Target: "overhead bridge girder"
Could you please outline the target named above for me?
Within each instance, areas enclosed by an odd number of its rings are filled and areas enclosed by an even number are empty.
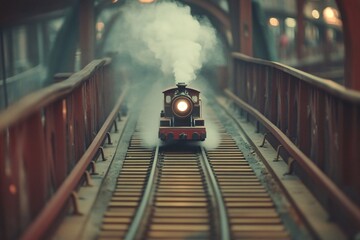
[[[360,91],[360,67],[359,69],[358,64],[360,57],[360,29],[358,26],[360,19],[359,13],[360,11],[360,2],[357,0],[350,0],[346,1],[336,0],[339,9],[342,17],[343,24],[344,38],[345,54],[346,58],[345,69],[345,81],[344,83],[346,87]]]
[[[217,30],[222,31],[222,32],[225,37],[226,35],[226,39],[230,47],[234,43],[231,28],[231,24],[230,19],[228,13],[227,13],[218,6],[212,2],[211,1],[201,0],[183,0],[183,2],[193,7],[195,7],[199,8],[205,12],[207,16],[209,16],[214,20],[215,20],[217,24],[219,29]]]
[[[0,15],[0,26],[3,27],[26,22],[28,19],[40,16],[45,16],[49,15],[51,16],[69,7],[73,6],[76,1],[74,0],[26,0],[28,1],[20,0],[6,0],[1,2]]]

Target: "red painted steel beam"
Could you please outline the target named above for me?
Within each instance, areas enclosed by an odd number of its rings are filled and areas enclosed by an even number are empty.
[[[115,106],[96,136],[86,151],[75,166],[59,188],[38,216],[32,223],[24,234],[21,239],[23,240],[42,239],[47,229],[49,229],[51,225],[61,211],[63,207],[68,200],[72,192],[77,186],[77,185],[91,161],[98,152],[99,147],[101,146],[102,142],[116,117],[125,98],[126,89],[124,89],[123,94],[119,98]]]
[[[332,81],[319,78],[279,63],[275,63],[260,59],[255,59],[239,53],[233,53],[235,72],[236,85],[240,90],[235,93],[242,101],[261,112],[267,120],[276,125],[300,148],[302,153],[317,164],[332,180],[342,188],[357,202],[360,187],[358,168],[358,162],[359,150],[356,146],[360,137],[358,124],[359,120],[360,92],[346,88]],[[259,95],[260,103],[264,107],[262,112],[253,99],[253,94]],[[282,100],[287,101],[287,111],[283,112]],[[329,197],[329,203],[339,205],[340,201],[336,202]],[[354,230],[354,217],[348,225]],[[287,127],[283,128],[282,124],[287,117]],[[346,213],[344,208],[340,207],[338,211]],[[284,97],[282,92],[287,90],[288,94]],[[264,88],[265,94],[257,91]],[[263,72],[263,76],[259,74],[256,72]],[[288,115],[283,118],[283,114]]]
[[[280,63],[276,63],[261,59],[253,58],[243,54],[234,52],[232,55],[234,59],[238,59],[250,63],[258,64],[275,68],[288,73],[302,81],[306,82],[310,84],[315,88],[318,88],[323,90],[330,94],[347,101],[347,100],[352,102],[356,104],[360,103],[360,92],[348,89],[341,85],[330,80],[327,80],[307,73]]]
[[[3,132],[7,128],[14,124],[22,119],[24,119],[33,113],[42,108],[57,100],[61,100],[65,95],[70,93],[73,91],[85,81],[93,74],[95,70],[94,68],[105,64],[111,59],[95,60],[92,62],[84,69],[81,72],[73,74],[66,82],[61,82],[50,86],[45,89],[38,92],[35,92],[26,96],[19,101],[15,103],[3,112],[0,116],[0,132]]]
[[[324,172],[319,169],[302,151],[298,149],[296,145],[279,129],[261,113],[257,110],[233,94],[229,89],[225,89],[225,94],[235,102],[235,103],[253,116],[266,127],[266,128],[280,143],[287,151],[296,161],[309,175],[309,176],[325,190],[326,190],[333,200],[334,200],[338,209],[343,209],[350,218],[351,222],[360,230],[360,210],[357,205],[352,202],[336,185],[336,184],[327,177]]]
[[[345,1],[341,0],[337,0],[337,3],[342,16],[345,46],[346,61],[345,64],[345,85],[346,87],[360,91],[360,70],[359,66],[360,56],[360,29],[359,25],[360,19],[360,0],[349,0]]]
[[[296,36],[296,51],[298,60],[302,60],[304,56],[304,50],[303,52],[305,40],[305,24],[304,7],[305,3],[304,0],[297,0],[296,7],[297,5],[297,26],[296,31],[297,29]]]
[[[231,26],[229,16],[221,9],[216,5],[210,1],[202,0],[183,0],[183,2],[196,6],[204,10],[208,13],[209,16],[212,16],[220,22],[226,29],[230,31]]]
[[[239,13],[240,13],[239,20],[239,25],[240,31],[239,29],[240,37],[239,35],[240,41],[240,52],[249,56],[253,56],[252,35],[252,9],[251,0],[240,0]]]
[[[233,38],[231,30],[231,24],[229,16],[225,11],[217,6],[217,5],[210,1],[204,0],[183,0],[183,2],[188,4],[192,7],[196,7],[199,8],[205,12],[207,16],[211,17],[217,23],[215,23],[219,31],[223,33],[223,34],[226,38],[227,42],[230,47],[233,43]]]
[[[229,0],[230,13],[231,17],[232,30],[234,42],[234,50],[240,52],[249,56],[253,56],[252,35],[252,9],[251,0]]]
[[[71,149],[66,147],[68,141],[78,140],[84,142],[84,133],[78,134],[78,136],[66,138],[72,130],[68,130],[67,125],[76,131],[84,129],[84,124],[75,125],[73,116],[75,111],[83,113],[83,105],[76,104],[74,108],[67,108],[73,103],[74,97],[82,95],[81,89],[86,83],[101,82],[106,79],[110,85],[112,80],[109,72],[103,70],[109,67],[109,59],[94,61],[81,71],[73,75],[66,81],[58,83],[29,95],[0,113],[1,152],[0,167],[12,170],[1,176],[1,184],[4,188],[0,197],[1,204],[0,211],[6,217],[1,222],[0,227],[6,239],[18,238],[22,231],[42,210],[46,206],[46,202],[54,189],[61,185],[66,176],[69,157]],[[106,103],[100,101],[94,102],[89,108],[99,104],[114,107],[114,101],[109,97],[112,92],[95,90],[105,99]],[[69,160],[76,164],[85,151],[84,147],[78,153],[78,158]],[[87,116],[97,118],[102,125],[106,117],[103,112],[101,116]],[[87,138],[89,144],[93,139],[92,135],[93,131],[88,131]],[[25,206],[18,203],[22,201],[27,201]],[[25,178],[26,186],[19,179]],[[77,120],[85,118],[79,115]],[[96,79],[96,72],[101,72]],[[107,114],[112,110],[108,108]]]
[[[95,53],[95,15],[94,4],[93,0],[80,0],[79,20],[79,24],[80,34],[79,38],[80,40],[81,62],[81,67],[84,67],[94,59]]]

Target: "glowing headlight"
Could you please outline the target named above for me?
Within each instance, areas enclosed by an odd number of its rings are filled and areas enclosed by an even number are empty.
[[[173,112],[175,116],[182,118],[188,117],[192,112],[193,106],[192,100],[190,98],[181,96],[176,98],[175,98],[172,103],[172,112]]]
[[[179,101],[177,104],[177,109],[182,112],[186,111],[188,108],[188,104],[184,101]]]

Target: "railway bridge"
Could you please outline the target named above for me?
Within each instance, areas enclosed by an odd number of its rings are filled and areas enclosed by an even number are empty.
[[[143,0],[136,1],[108,0],[25,1],[17,0],[2,2],[0,10],[0,134],[0,239],[360,239],[360,86],[360,69],[357,64],[360,57],[359,1],[307,0],[275,0],[267,1],[245,0],[185,0],[177,1]],[[180,81],[200,91],[207,135],[204,142],[189,142],[163,143],[158,138],[160,112],[163,106],[163,89],[175,86]]]

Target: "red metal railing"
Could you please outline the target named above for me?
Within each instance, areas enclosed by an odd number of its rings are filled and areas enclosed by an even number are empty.
[[[110,59],[93,61],[82,70],[72,75],[69,79],[53,85],[27,96],[4,111],[0,115],[0,213],[1,219],[0,223],[1,239],[15,239],[21,235],[25,239],[38,239],[43,236],[49,225],[55,218],[78,183],[95,154],[101,142],[115,117],[120,105],[115,103],[114,94],[114,81],[110,71]]]
[[[238,105],[250,113],[272,133],[287,151],[306,172],[315,185],[325,188],[327,205],[330,207],[342,210],[349,215],[349,225],[355,226],[360,229],[360,208],[349,200],[340,189],[344,190],[353,200],[358,201],[360,194],[360,149],[358,145],[360,141],[360,92],[347,89],[331,81],[318,78],[292,68],[276,63],[248,57],[239,53],[233,53],[234,79],[231,85],[232,90],[226,90],[227,95],[234,99]]]

